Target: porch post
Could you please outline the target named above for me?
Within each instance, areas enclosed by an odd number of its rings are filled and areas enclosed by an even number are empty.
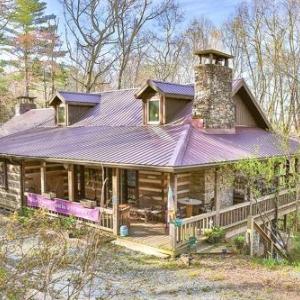
[[[177,211],[177,175],[172,173],[169,173],[168,180],[168,189],[171,189],[173,196],[173,203],[172,207],[168,207],[172,204],[168,202],[167,201],[168,205],[167,209],[168,211],[168,220],[170,220],[171,215],[170,217],[171,210],[173,210],[175,214],[175,218],[176,217]],[[168,194],[167,196],[169,196]]]
[[[40,169],[41,177],[41,194],[46,193],[46,162],[42,162],[41,165]]]
[[[75,194],[74,183],[75,185],[74,178],[74,165],[69,165],[68,168],[68,197],[70,201],[74,201],[75,199]]]
[[[216,218],[216,226],[220,226],[220,211],[221,207],[220,190],[220,185],[219,187],[220,181],[219,174],[220,172],[218,166],[215,170],[215,181],[214,196],[215,200]]]
[[[115,168],[113,169],[112,170],[112,193],[113,213],[113,231],[114,235],[118,235],[119,231],[119,210],[118,208],[119,204],[120,184],[120,169]]]
[[[176,218],[177,212],[177,174],[169,173],[168,176],[168,203],[167,212],[168,214],[167,218],[167,222],[169,223],[169,231],[170,245],[173,252],[174,257],[175,256],[176,250],[176,239],[177,241],[176,234],[176,228],[174,223],[170,223],[170,219]],[[169,194],[169,190],[170,188],[173,198],[173,203],[170,203]]]
[[[83,199],[85,198],[85,168],[84,166],[80,166],[80,198]]]

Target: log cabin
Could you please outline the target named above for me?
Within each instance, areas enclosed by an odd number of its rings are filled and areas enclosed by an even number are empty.
[[[246,232],[249,216],[256,218],[259,210],[272,215],[274,208],[274,195],[270,192],[264,195],[254,204],[237,177],[230,185],[225,183],[228,172],[224,173],[220,166],[232,164],[253,156],[262,160],[272,157],[287,155],[287,159],[293,160],[294,172],[300,172],[300,166],[298,156],[299,142],[293,138],[288,140],[288,149],[284,151],[280,146],[281,137],[272,131],[271,125],[243,78],[234,80],[230,63],[232,56],[213,49],[194,52],[200,58],[195,68],[195,81],[192,85],[149,80],[139,89],[126,89],[93,93],[85,93],[58,91],[49,104],[49,108],[37,109],[33,97],[20,97],[15,116],[0,128],[0,207],[10,210],[16,210],[23,206],[45,209],[54,214],[70,215],[119,236],[121,224],[129,226],[129,236],[121,240],[153,247],[164,253],[173,253],[186,247],[192,237],[200,238],[206,228],[218,226],[225,228],[227,237]],[[280,217],[296,211],[299,200],[299,185],[292,191],[281,190],[279,200]],[[180,220],[179,226],[174,220]]]

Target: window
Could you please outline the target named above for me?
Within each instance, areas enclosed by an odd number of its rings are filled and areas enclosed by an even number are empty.
[[[3,188],[7,189],[7,169],[6,162],[0,161],[0,188]]]
[[[160,100],[158,99],[150,99],[148,102],[148,123],[153,124],[158,124],[159,122],[159,118],[160,104]]]
[[[63,125],[64,123],[65,125],[65,107],[63,106],[58,106],[57,109],[57,124]]]

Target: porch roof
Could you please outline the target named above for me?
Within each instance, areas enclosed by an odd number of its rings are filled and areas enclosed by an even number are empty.
[[[37,128],[25,131],[1,138],[0,143],[0,156],[12,156],[26,158],[52,159],[66,161],[100,163],[107,165],[128,165],[167,168],[182,168],[195,167],[234,161],[255,156],[262,158],[287,154],[295,154],[300,145],[294,140],[289,140],[288,150],[283,150],[281,140],[279,136],[257,128],[249,128],[237,127],[236,134],[207,134],[189,124],[183,125],[155,126],[104,126],[82,127],[52,128]]]

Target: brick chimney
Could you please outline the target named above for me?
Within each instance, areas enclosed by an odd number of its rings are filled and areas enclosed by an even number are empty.
[[[37,97],[24,96],[20,96],[18,97],[17,98],[17,103],[15,107],[15,115],[19,115],[23,114],[28,111],[32,109],[36,109],[36,104],[34,103],[34,99]]]
[[[206,50],[196,51],[195,53],[200,59],[199,64],[195,66],[195,93],[193,105],[193,118],[202,119],[205,130],[210,133],[235,133],[235,112],[234,103],[232,97],[232,70],[229,66],[229,59],[233,59],[233,56],[213,49]]]

